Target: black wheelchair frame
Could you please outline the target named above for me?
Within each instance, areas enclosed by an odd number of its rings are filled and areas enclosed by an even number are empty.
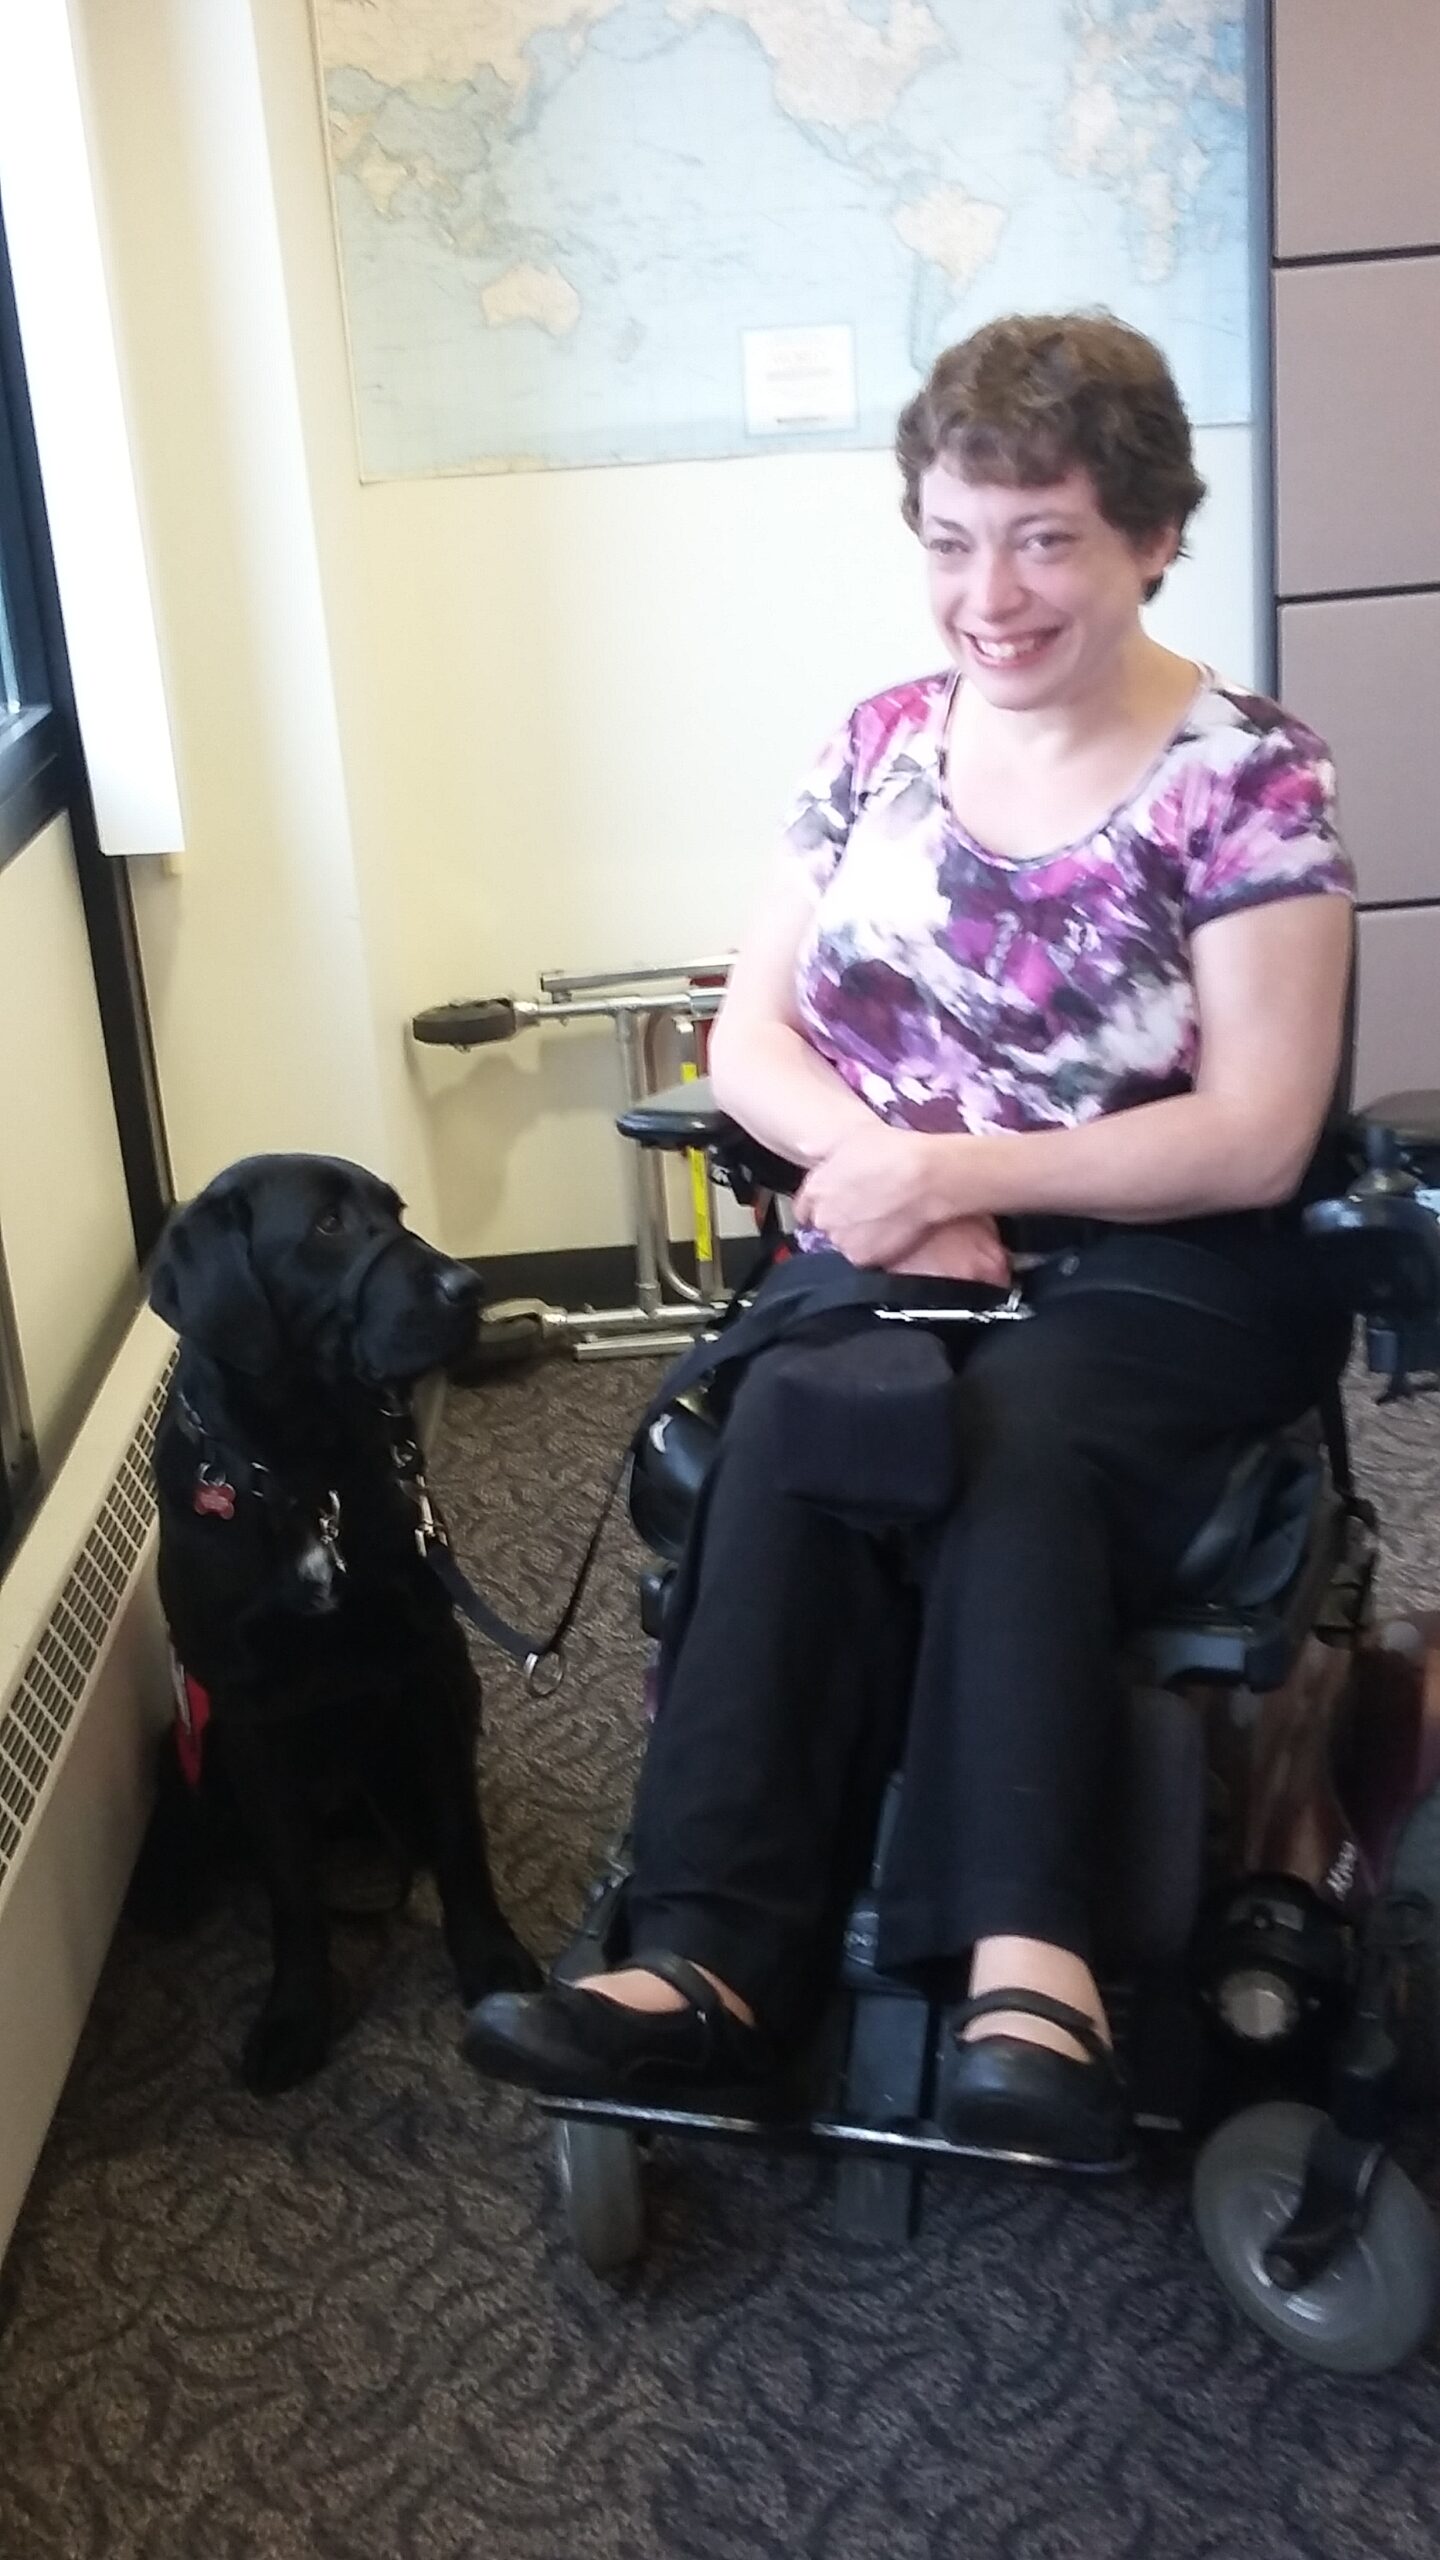
[[[1389,1889],[1396,1836],[1411,1805],[1440,1779],[1440,1639],[1429,1686],[1372,1649],[1376,1517],[1354,1488],[1338,1397],[1331,1411],[1245,1453],[1181,1568],[1175,1605],[1134,1637],[1126,1661],[1131,1705],[1121,1757],[1132,1811],[1114,1867],[1123,1965],[1103,1980],[1142,2135],[1201,2135],[1192,2188],[1196,2223],[1210,2263],[1242,2311],[1293,2353],[1336,2370],[1383,2371],[1414,2351],[1440,2320],[1440,2235],[1429,2207],[1397,2160],[1406,2061],[1440,2056],[1435,1916],[1425,1898]],[[1016,2159],[949,2141],[928,2114],[945,2023],[939,2005],[876,1970],[876,1901],[891,1799],[886,1799],[869,1886],[850,1910],[835,1995],[779,2111],[745,2118],[681,2109],[548,2097],[565,2212],[579,2252],[597,2273],[620,2270],[644,2247],[640,2149],[661,2134],[833,2153],[838,2221],[849,2237],[894,2242],[915,2230],[924,2173],[938,2161]],[[1396,1395],[1440,1368],[1440,1094],[1388,1096],[1349,1123],[1350,1180],[1304,1216],[1365,1326],[1368,1364]],[[795,1187],[795,1170],[754,1145],[693,1082],[627,1110],[619,1128],[641,1148],[708,1151],[721,1181],[775,1227],[774,1195]],[[623,1842],[596,1885],[556,1975],[572,1979],[624,1960],[627,1868]],[[679,1540],[672,1483],[656,1496],[641,1448],[631,1478],[631,1514],[663,1558],[642,1580],[642,1624],[657,1635]],[[1335,1777],[1336,1756],[1390,1763],[1409,1752],[1409,1779],[1371,1793],[1369,1818],[1351,1820]],[[681,1512],[707,1460],[704,1398],[690,1398],[676,1419]]]

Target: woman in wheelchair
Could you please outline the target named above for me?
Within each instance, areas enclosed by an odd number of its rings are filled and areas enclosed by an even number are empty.
[[[919,537],[948,668],[859,704],[794,803],[773,883],[734,967],[710,1057],[717,1099],[758,1141],[806,1169],[797,1204],[799,1248],[916,1279],[1019,1284],[1031,1321],[954,1329],[953,1469],[922,1519],[883,1528],[815,1497],[793,1421],[813,1344],[762,1351],[741,1380],[683,1571],[685,1616],[639,1782],[627,1962],[603,1976],[481,2003],[466,2048],[482,2071],[548,2091],[677,2105],[760,2091],[806,2023],[832,1949],[838,1875],[854,1857],[852,1809],[899,1747],[903,1780],[883,1866],[879,1964],[955,1999],[937,2115],[953,2139],[1090,2164],[1123,2151],[1128,2115],[1092,1961],[1093,1876],[1118,1649],[1127,1619],[1163,1586],[1243,1442],[1306,1412],[1342,1361],[1347,1324],[1319,1319],[1297,1219],[1342,1054],[1352,876],[1335,834],[1327,749],[1285,711],[1161,646],[1141,624],[1204,493],[1176,385],[1151,342],[1104,315],[997,320],[943,355],[898,425],[904,518]],[[1160,1294],[1123,1285],[1137,1235],[1177,1241],[1207,1284]],[[904,1740],[875,1731],[887,1647],[906,1661]]]

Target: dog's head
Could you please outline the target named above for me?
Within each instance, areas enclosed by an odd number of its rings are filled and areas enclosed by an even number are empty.
[[[376,1176],[344,1160],[292,1152],[251,1157],[229,1167],[169,1220],[150,1281],[150,1305],[184,1339],[227,1367],[253,1379],[307,1372],[329,1383],[403,1384],[458,1357],[472,1341],[481,1291],[477,1276],[405,1229],[399,1196]]]

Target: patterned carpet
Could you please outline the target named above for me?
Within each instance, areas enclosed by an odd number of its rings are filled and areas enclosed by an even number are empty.
[[[573,2258],[557,2212],[545,2133],[518,2096],[484,2089],[455,2057],[457,2018],[430,1906],[417,1899],[401,1923],[346,1935],[350,1968],[372,1977],[365,2009],[327,2073],[299,2094],[262,2104],[233,2084],[230,2061],[264,1971],[258,1913],[241,1902],[179,1949],[120,1937],[0,2285],[0,2551],[10,2560],[776,2560],[1431,2560],[1440,2543],[1440,2353],[1381,2381],[1341,2382],[1288,2361],[1234,2315],[1201,2260],[1179,2175],[1155,2169],[1092,2195],[998,2172],[934,2177],[918,2243],[893,2253],[846,2247],[829,2228],[824,2173],[812,2164],[685,2147],[653,2163],[650,2254],[618,2287],[598,2282]],[[558,1945],[629,1790],[637,1747],[640,1652],[630,1601],[634,1548],[615,1528],[568,1688],[542,1708],[487,1659],[486,1786],[503,1888],[538,1947]],[[451,1400],[439,1476],[472,1566],[519,1616],[540,1623],[576,1554],[599,1487],[654,1372],[628,1363],[548,1368]],[[1357,1416],[1366,1476],[1386,1507],[1388,1593],[1440,1606],[1440,1405]]]

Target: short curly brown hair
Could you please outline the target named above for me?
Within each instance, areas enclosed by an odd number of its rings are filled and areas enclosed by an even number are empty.
[[[1183,550],[1185,529],[1206,488],[1194,465],[1189,422],[1165,357],[1149,338],[1106,312],[1015,316],[994,320],[939,356],[926,383],[901,413],[895,445],[903,480],[901,507],[907,525],[919,531],[919,481],[941,459],[972,483],[1044,487],[1082,466],[1093,481],[1101,516],[1136,541],[1174,525]],[[1159,590],[1159,577],[1147,586],[1147,598]]]

